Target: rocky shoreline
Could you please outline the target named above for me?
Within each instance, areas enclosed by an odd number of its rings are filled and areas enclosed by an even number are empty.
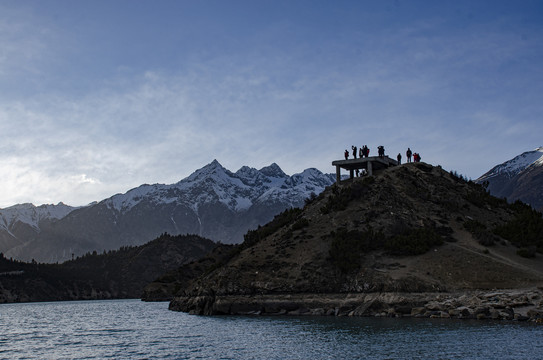
[[[543,287],[528,289],[516,289],[484,291],[469,291],[450,293],[368,293],[334,294],[284,294],[262,295],[207,295],[175,298],[170,304],[170,310],[187,312],[196,315],[283,315],[302,316],[306,315],[323,316],[405,317],[428,318],[487,319],[502,320],[529,321],[543,324]]]

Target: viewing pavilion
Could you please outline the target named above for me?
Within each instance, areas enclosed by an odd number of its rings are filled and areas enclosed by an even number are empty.
[[[398,165],[397,161],[392,159],[387,156],[380,157],[378,156],[371,157],[365,157],[353,159],[341,160],[337,160],[332,162],[332,166],[336,166],[336,180],[339,185],[341,177],[341,169],[349,170],[351,179],[354,178],[354,174],[355,170],[366,170],[367,175],[373,175],[373,172],[379,170]]]

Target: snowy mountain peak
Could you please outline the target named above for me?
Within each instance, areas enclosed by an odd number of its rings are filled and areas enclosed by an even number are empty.
[[[57,220],[64,217],[77,208],[66,205],[61,202],[56,205],[48,204],[41,205],[37,207],[30,203],[18,204],[4,209],[0,209],[0,228],[8,229],[18,222],[27,224],[34,228],[38,229],[40,221],[49,219],[50,220]]]
[[[182,182],[187,181],[185,180],[193,181],[204,178],[209,177],[213,175],[220,176],[230,176],[230,172],[226,169],[215,159],[210,163],[201,168],[202,169],[197,170],[187,178],[181,181]]]
[[[538,210],[543,210],[543,147],[539,147],[533,150],[525,152],[505,162],[494,167],[475,181],[479,183],[486,183],[487,189],[491,194],[497,197],[504,198],[511,202],[519,200],[528,204]]]
[[[508,178],[513,178],[521,172],[531,166],[543,166],[543,147],[540,147],[532,151],[525,152],[508,161],[496,166],[486,173],[479,178],[478,181],[484,181],[490,178],[498,176],[504,176]]]
[[[117,209],[115,210],[119,211],[124,211],[129,210],[136,205],[141,201],[147,196],[162,185],[152,185],[145,184],[133,189],[123,194],[117,194],[103,201],[109,208]]]
[[[236,171],[235,175],[241,178],[255,178],[259,176],[261,174],[260,173],[257,169],[246,166],[242,166],[238,171]]]
[[[279,178],[283,178],[288,177],[276,163],[272,163],[272,164],[259,170],[260,172],[266,176],[270,177]]]
[[[43,259],[54,261],[68,258],[74,253],[83,253],[90,250],[115,248],[129,244],[141,244],[164,232],[175,234],[192,233],[227,243],[241,242],[246,231],[269,221],[279,212],[287,208],[303,206],[306,199],[313,194],[317,194],[335,182],[335,174],[323,174],[316,169],[308,169],[292,176],[286,175],[276,163],[259,170],[244,165],[234,174],[215,160],[184,179],[174,184],[145,184],[121,194],[117,194],[79,211],[69,212],[73,209],[63,204],[36,207],[31,204],[22,204],[6,209],[0,209],[0,251],[10,256]],[[56,249],[46,255],[44,249]],[[21,222],[29,224],[31,229],[27,226],[20,226]],[[58,234],[63,234],[62,239],[58,240]]]

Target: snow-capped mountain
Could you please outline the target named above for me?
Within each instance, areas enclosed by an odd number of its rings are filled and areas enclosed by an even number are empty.
[[[106,206],[121,213],[125,213],[145,200],[155,204],[162,204],[181,203],[189,206],[196,214],[201,206],[212,203],[220,203],[230,210],[238,212],[246,211],[255,204],[277,200],[289,207],[299,206],[312,192],[319,193],[334,181],[331,175],[326,175],[315,169],[308,169],[301,173],[289,177],[275,164],[258,170],[244,166],[234,174],[224,167],[215,159],[213,162],[198,170],[184,180],[172,185],[143,185],[124,194],[119,194],[103,201]]]
[[[0,209],[0,229],[10,230],[17,221],[24,223],[38,230],[40,222],[44,220],[61,219],[76,208],[64,204],[61,202],[57,205],[45,204],[37,207],[28,203],[15,205],[4,209]]]
[[[89,251],[115,249],[122,246],[143,244],[166,232],[173,234],[195,234],[225,243],[237,243],[243,241],[243,236],[247,231],[271,220],[273,216],[287,208],[301,206],[312,193],[318,194],[335,182],[335,175],[323,173],[316,169],[309,169],[291,176],[286,175],[276,163],[259,170],[245,166],[234,173],[225,168],[215,160],[177,183],[169,185],[160,184],[142,185],[123,194],[118,194],[94,204],[76,209],[61,205],[38,207],[28,204],[0,210],[0,219],[6,226],[0,225],[0,237],[7,240],[0,243],[0,251],[19,259],[51,262],[65,260]],[[18,213],[17,208],[40,209],[35,214],[28,210]],[[25,233],[16,233],[12,230],[18,227],[26,228]]]
[[[529,204],[535,208],[541,210],[543,209],[543,146],[531,151],[525,152],[510,160],[496,166],[476,180],[479,183],[488,182],[488,189],[492,195],[499,197],[505,197],[509,202],[520,200]]]
[[[28,203],[15,205],[4,209],[0,209],[0,252],[23,244],[25,240],[36,235],[40,232],[40,227],[46,227],[48,223],[62,218],[77,208],[66,205],[62,203],[55,205],[50,204],[37,206]]]

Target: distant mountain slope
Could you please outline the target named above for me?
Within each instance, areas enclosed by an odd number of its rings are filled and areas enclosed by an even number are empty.
[[[496,166],[476,180],[479,183],[488,182],[488,189],[492,195],[499,197],[505,197],[511,202],[520,200],[531,205],[536,209],[543,210],[543,146],[532,151],[525,152],[514,158]]]
[[[0,249],[6,256],[28,261],[53,262],[71,259],[72,254],[78,255],[95,250],[99,251],[113,249],[128,245],[140,245],[165,232],[172,234],[194,234],[225,243],[240,243],[247,231],[267,222],[275,215],[287,208],[301,206],[312,193],[318,194],[335,181],[335,175],[324,174],[315,169],[308,169],[299,174],[287,176],[276,163],[258,170],[244,166],[233,174],[215,160],[177,183],[169,185],[142,185],[123,194],[118,194],[92,205],[67,212],[64,217],[50,217],[46,222],[27,221],[27,217],[13,216],[9,226],[0,229]]]
[[[4,209],[0,209],[0,252],[5,251],[18,246],[24,245],[24,243],[38,236],[42,228],[46,228],[50,223],[58,220],[64,217],[77,208],[60,203],[56,205],[42,205],[37,207],[32,204],[25,203],[12,206]]]
[[[216,246],[212,241],[196,236],[172,236],[164,234],[158,238],[144,245],[136,247],[127,247],[101,254],[91,253],[59,265],[55,264],[24,263],[9,260],[0,255],[0,303],[16,302],[71,300],[128,298],[139,298],[145,285],[163,273],[200,258],[212,250]]]

